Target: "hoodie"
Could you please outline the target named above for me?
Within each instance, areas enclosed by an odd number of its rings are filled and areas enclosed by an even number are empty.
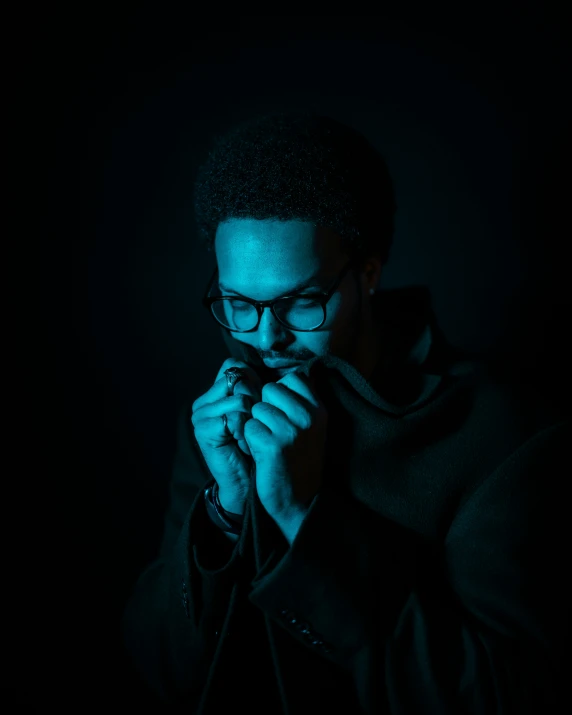
[[[400,715],[482,715],[546,711],[556,703],[562,682],[563,628],[571,592],[562,566],[565,553],[564,500],[555,498],[562,489],[562,466],[571,423],[556,418],[495,380],[482,362],[451,346],[437,327],[428,289],[418,286],[377,293],[373,298],[375,322],[383,337],[384,354],[369,381],[342,358],[318,355],[298,368],[310,376],[329,414],[323,486],[313,500],[295,541],[289,546],[262,506],[252,483],[239,542],[231,544],[209,520],[202,497],[203,486],[213,481],[189,428],[189,407],[183,410],[161,556],[141,575],[125,612],[125,640],[141,673],[161,698],[201,715],[241,705],[249,712],[287,714],[335,711]],[[232,356],[250,363],[268,381],[258,355],[223,330],[223,338]]]

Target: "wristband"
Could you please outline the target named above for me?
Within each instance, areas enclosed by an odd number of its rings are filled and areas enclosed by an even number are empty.
[[[206,487],[204,491],[204,498],[207,511],[212,521],[223,531],[238,535],[240,534],[243,520],[243,516],[225,511],[221,505],[218,496],[218,484],[215,482]]]

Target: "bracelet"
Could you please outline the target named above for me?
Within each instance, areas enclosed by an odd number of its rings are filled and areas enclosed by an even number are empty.
[[[242,515],[233,514],[224,510],[218,499],[218,485],[216,481],[204,490],[204,498],[207,511],[212,521],[223,531],[238,535],[241,533],[241,528],[243,519]]]

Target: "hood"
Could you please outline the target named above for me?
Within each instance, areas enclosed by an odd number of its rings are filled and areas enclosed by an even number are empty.
[[[419,407],[432,397],[439,388],[445,376],[455,371],[465,354],[448,343],[438,326],[433,310],[430,291],[426,286],[415,285],[402,288],[379,290],[372,296],[372,309],[376,326],[382,335],[383,353],[381,360],[368,380],[352,365],[342,358],[332,355],[316,356],[301,365],[297,370],[315,379],[320,372],[320,383],[329,374],[338,373],[363,397],[385,411],[397,415],[403,414]],[[260,376],[263,384],[274,379],[254,348],[235,339],[232,332],[221,326],[221,334],[231,356],[252,366]]]

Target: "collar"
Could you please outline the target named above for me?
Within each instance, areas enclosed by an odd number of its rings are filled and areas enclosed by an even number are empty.
[[[443,377],[459,358],[460,353],[449,345],[437,324],[428,287],[421,285],[415,285],[400,288],[379,290],[371,297],[374,319],[377,329],[381,331],[384,348],[383,355],[369,380],[365,379],[353,365],[335,355],[315,356],[298,368],[309,376],[319,363],[323,369],[339,371],[362,396],[390,413],[401,414],[427,401],[438,388]],[[272,379],[257,352],[251,347],[235,339],[231,332],[221,327],[221,333],[232,357],[248,363],[260,374],[263,384]]]

